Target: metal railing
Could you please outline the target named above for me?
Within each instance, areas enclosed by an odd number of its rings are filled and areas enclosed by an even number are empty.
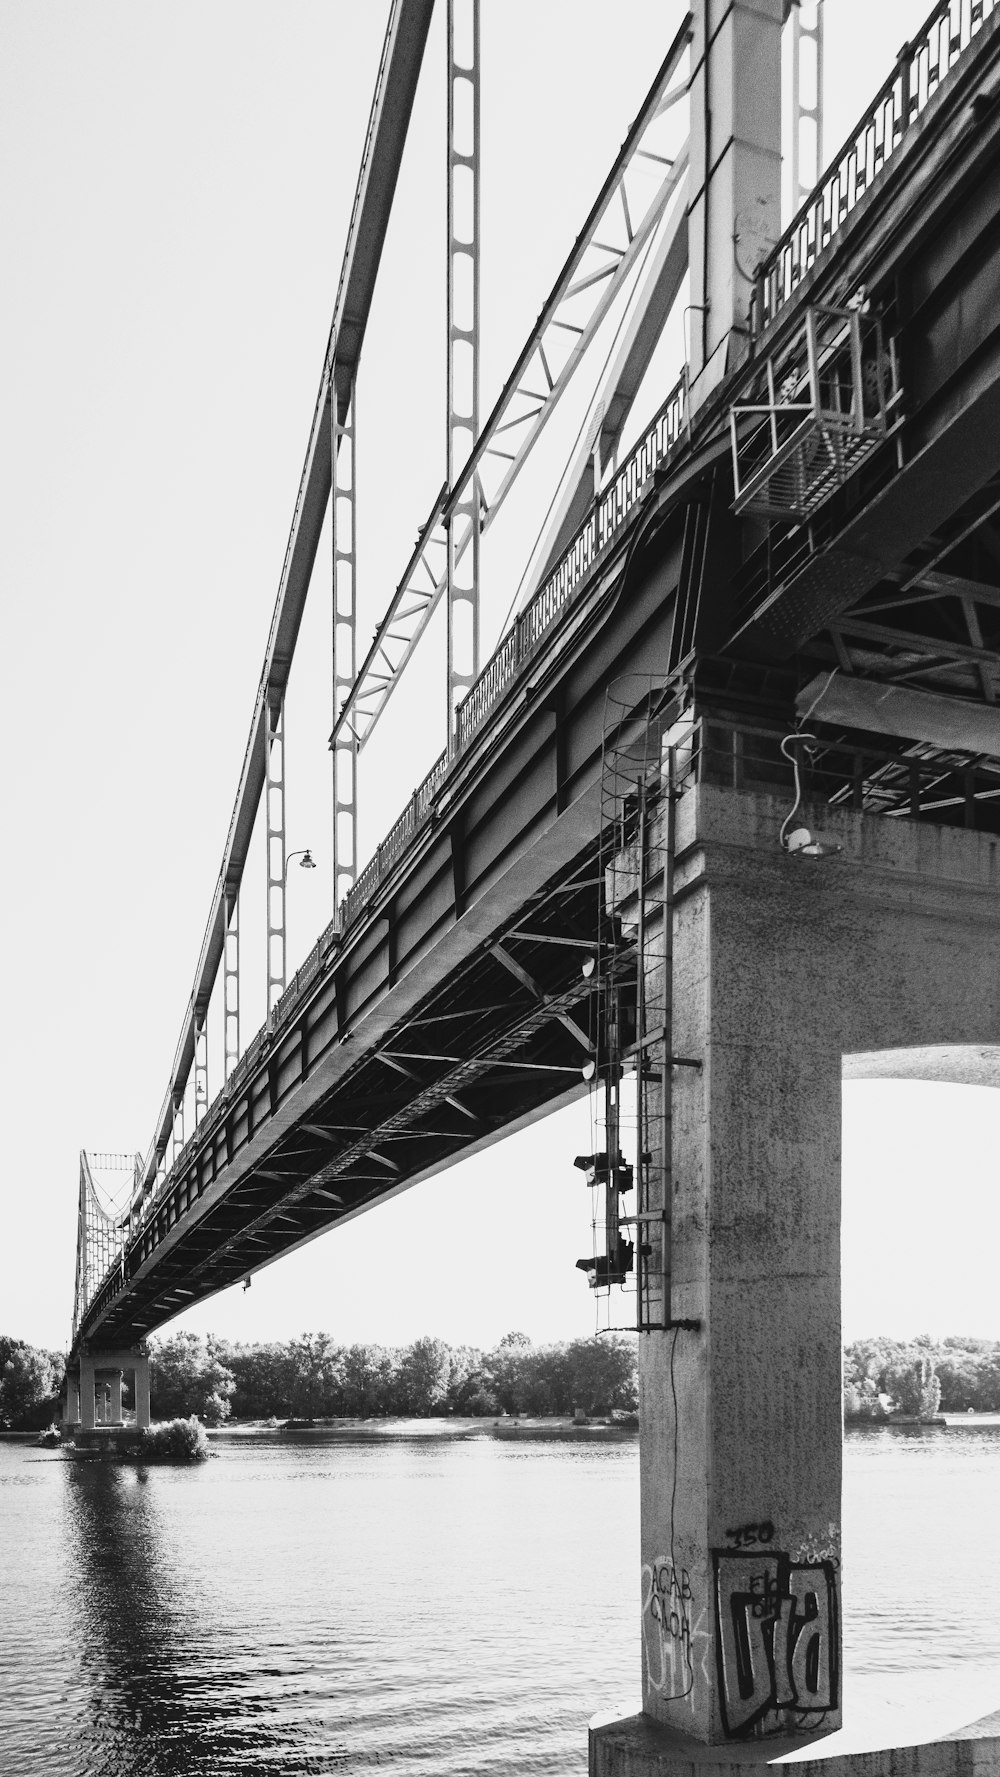
[[[759,335],[787,303],[810,268],[832,240],[930,102],[942,82],[968,50],[978,32],[1000,4],[1000,0],[940,0],[919,32],[902,50],[894,69],[830,166],[760,269],[755,290],[751,324],[754,335]]]
[[[594,505],[547,580],[512,627],[459,708],[457,741],[459,750],[466,746],[568,603],[605,548],[615,540],[641,498],[653,473],[667,461],[684,433],[686,422],[686,376],[682,376],[606,490],[595,499]]]
[[[547,580],[504,637],[457,711],[457,753],[461,753],[485,723],[496,703],[522,670],[605,549],[614,542],[641,499],[654,472],[668,460],[684,434],[686,423],[686,378],[683,374],[607,488],[600,494]],[[435,794],[448,769],[447,753],[441,754],[341,903],[340,930],[345,932],[360,915],[371,896],[393,868],[430,812]]]

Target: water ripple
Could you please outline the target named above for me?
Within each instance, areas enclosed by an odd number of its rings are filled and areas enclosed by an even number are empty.
[[[508,1771],[558,1777],[586,1771],[586,1718],[638,1689],[637,1444],[512,1446],[490,1439],[289,1444],[277,1439],[219,1443],[219,1460],[199,1469],[139,1471],[0,1445],[2,1661],[0,1761],[5,1777],[200,1777],[248,1772],[263,1777],[390,1770],[397,1777],[485,1777]],[[875,1673],[1000,1659],[1000,1590],[983,1576],[1000,1574],[1000,1533],[994,1525],[1000,1439],[961,1430],[910,1440],[883,1431],[848,1440],[845,1465],[845,1660],[852,1671]]]

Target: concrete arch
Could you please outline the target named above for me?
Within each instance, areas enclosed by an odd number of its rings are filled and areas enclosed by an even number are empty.
[[[844,1055],[842,1067],[843,1080],[907,1079],[1000,1088],[1000,1046],[953,1044],[896,1049]]]

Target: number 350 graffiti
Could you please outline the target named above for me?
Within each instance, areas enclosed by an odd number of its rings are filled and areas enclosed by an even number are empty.
[[[790,1713],[803,1728],[813,1726],[838,1703],[837,1572],[831,1560],[812,1565],[793,1563],[786,1554],[761,1549],[755,1553],[727,1550],[714,1552],[717,1628],[716,1642],[723,1723],[727,1734],[735,1737],[787,1728]],[[782,1717],[766,1724],[764,1718],[772,1711],[782,1711]]]

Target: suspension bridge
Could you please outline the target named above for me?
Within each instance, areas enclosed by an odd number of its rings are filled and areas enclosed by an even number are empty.
[[[593,1730],[592,1770],[652,1770],[680,1732],[704,1748],[771,1735],[784,1748],[840,1726],[839,1085],[875,1052],[918,1074],[932,1052],[953,1056],[953,1077],[998,1079],[995,859],[1000,810],[1000,22],[992,0],[940,0],[833,157],[822,143],[822,6],[783,0],[698,0],[684,16],[489,415],[480,409],[480,40],[478,0],[448,0],[446,477],[363,658],[357,632],[356,377],[432,13],[432,0],[393,0],[316,404],[223,860],[160,1113],[144,1154],[81,1156],[76,1300],[64,1412],[84,1432],[121,1422],[121,1370],[134,1371],[139,1423],[150,1411],[144,1338],[179,1312],[585,1091],[598,1094],[603,1151],[579,1159],[597,1196],[597,1243],[580,1267],[614,1323],[642,1332],[643,1716]],[[332,522],[331,811],[335,905],[302,966],[287,970],[284,701],[305,601],[326,522]],[[569,385],[590,368],[612,318],[618,328],[511,625],[482,659],[479,564],[492,524]],[[370,857],[359,857],[360,757],[440,607],[444,613],[446,747]],[[255,832],[266,854],[267,1022],[251,1035],[241,1025],[241,882]],[[682,359],[643,413],[657,345],[674,327]],[[782,40],[791,47],[792,101],[782,141]]]

